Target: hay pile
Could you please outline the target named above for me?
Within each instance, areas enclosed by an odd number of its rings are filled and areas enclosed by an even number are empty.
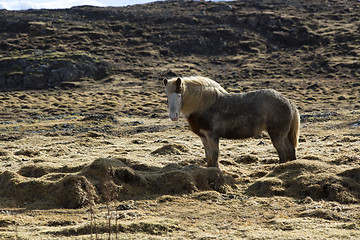
[[[308,196],[315,200],[321,200],[321,199],[343,203],[360,203],[360,168],[349,169],[344,171],[339,167],[314,160],[297,160],[283,164],[282,164],[274,168],[273,171],[268,174],[251,185],[247,190],[249,194],[266,197],[275,195],[282,196],[288,196],[301,199]]]
[[[59,168],[53,168],[49,166],[41,165],[28,165],[21,168],[18,172],[6,171],[0,173],[0,194],[7,205],[18,206],[30,206],[38,208],[52,208],[56,207],[67,208],[79,208],[94,202],[104,202],[114,200],[137,199],[147,197],[152,194],[165,194],[188,193],[201,190],[209,190],[224,191],[224,177],[221,171],[215,168],[204,168],[192,165],[182,167],[176,164],[170,164],[162,168],[143,171],[135,171],[127,159],[110,159],[100,158],[91,163],[91,164],[70,169],[65,167]]]
[[[22,207],[26,206],[37,208],[80,208],[92,203],[104,202],[114,200],[140,199],[150,197],[157,194],[168,194],[191,193],[199,191],[214,190],[223,193],[226,189],[226,182],[223,174],[218,168],[205,168],[194,165],[181,166],[177,164],[169,164],[162,168],[149,167],[145,168],[126,159],[116,159],[100,158],[89,164],[71,168],[67,167],[58,168],[45,165],[36,165],[32,164],[22,167],[18,172],[6,171],[0,173],[0,196],[4,207]],[[279,165],[271,172],[256,181],[248,187],[246,194],[268,197],[275,195],[293,197],[299,199],[310,197],[315,200],[322,200],[336,201],[340,203],[360,203],[360,168],[355,168],[344,170],[337,166],[314,160],[298,160]]]

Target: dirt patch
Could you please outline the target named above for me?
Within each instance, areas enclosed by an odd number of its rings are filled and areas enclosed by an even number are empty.
[[[258,160],[260,159],[256,156],[252,155],[243,155],[245,156],[241,156],[234,160],[238,163],[249,164],[256,162],[260,161]]]
[[[325,199],[331,201],[336,201],[342,203],[358,203],[360,200],[360,189],[359,168],[356,168],[344,171],[334,166],[314,160],[296,160],[279,166],[274,168],[274,170],[262,178],[253,183],[248,189],[248,193],[260,196],[270,196],[274,195],[283,196],[289,196],[301,199],[309,196],[314,199],[318,200]]]
[[[175,154],[179,155],[185,153],[189,151],[185,146],[178,144],[169,144],[157,149],[150,154],[158,155],[162,155]]]

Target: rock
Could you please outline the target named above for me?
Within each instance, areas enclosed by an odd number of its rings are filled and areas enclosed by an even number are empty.
[[[316,83],[312,84],[305,89],[310,89],[315,90],[321,87]]]
[[[0,57],[0,70],[3,69],[0,73],[0,88],[5,89],[44,89],[56,87],[71,82],[76,82],[80,81],[84,78],[91,78],[95,80],[99,80],[106,77],[110,68],[109,64],[97,58],[86,53],[77,52],[75,53],[67,53],[52,51],[47,52],[39,51],[31,51],[22,53],[19,55],[14,54],[10,57],[3,60]]]
[[[229,11],[233,10],[232,6],[227,4],[217,4],[217,5],[210,8],[209,11],[212,12],[216,12]]]

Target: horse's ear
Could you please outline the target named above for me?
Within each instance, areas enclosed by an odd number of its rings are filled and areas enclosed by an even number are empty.
[[[164,86],[166,86],[168,82],[168,79],[166,78],[163,79]]]
[[[178,78],[175,83],[176,85],[175,93],[176,92],[177,93],[181,93],[181,80],[182,79]]]
[[[179,78],[177,78],[176,82],[176,86],[179,87],[181,86],[181,79]]]

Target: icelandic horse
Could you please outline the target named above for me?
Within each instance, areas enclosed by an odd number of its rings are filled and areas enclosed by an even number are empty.
[[[299,113],[295,105],[277,91],[270,89],[266,89],[242,93],[229,93],[216,82],[208,78],[197,76],[180,78],[164,79],[165,90],[167,95],[169,112],[170,119],[174,121],[178,120],[181,112],[185,115],[192,131],[200,137],[204,146],[207,163],[207,167],[218,167],[219,149],[219,138],[236,139],[242,139],[257,136],[263,131],[267,131],[282,163],[296,159],[296,146],[297,148],[300,129],[300,120]]]

